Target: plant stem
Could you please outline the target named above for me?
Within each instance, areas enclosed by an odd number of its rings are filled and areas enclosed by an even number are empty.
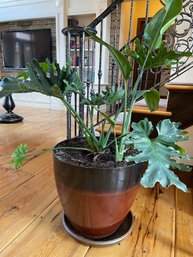
[[[126,97],[127,95],[126,84],[126,80],[124,84],[126,92],[125,91],[124,105],[124,116],[123,125],[122,134],[126,134],[127,133],[129,129],[131,124],[131,120],[133,108],[136,100],[136,94],[140,80],[141,80],[143,73],[145,69],[145,66],[151,52],[152,52],[153,48],[153,45],[148,51],[146,58],[140,70],[139,76],[138,76],[133,88],[131,101],[130,104],[128,111],[129,112],[127,112],[127,108],[125,108],[126,105],[127,107],[127,101]],[[117,162],[123,160],[125,149],[125,143],[126,137],[122,137],[120,143],[120,145],[118,155],[116,159]],[[125,114],[127,113],[127,115]]]
[[[107,133],[106,134],[104,142],[104,144],[107,148],[107,146],[106,146],[108,142],[112,131],[114,127],[114,126],[111,125],[109,128]],[[121,105],[117,111],[114,118],[115,124],[118,117],[121,112],[123,107],[123,103],[121,103]]]
[[[73,108],[65,99],[61,98],[60,98],[65,106],[66,106],[67,110],[69,110],[71,114],[78,123],[81,128],[84,132],[86,139],[89,145],[92,150],[96,149],[98,152],[99,148],[98,145],[99,145],[98,141],[95,136],[86,125],[79,115]]]
[[[34,156],[40,155],[47,152],[58,150],[77,150],[82,151],[93,152],[93,151],[87,148],[79,147],[67,147],[63,146],[65,147],[56,147],[50,148],[37,152],[29,154],[24,155],[28,158]]]
[[[128,96],[127,89],[127,82],[124,78],[124,89],[125,93],[124,98],[124,112],[123,121],[122,134],[126,134],[127,130],[128,132],[128,127],[127,122],[126,124],[128,118],[127,111],[128,106],[127,105]],[[125,145],[124,147],[125,138],[123,136],[120,141],[119,147],[120,148],[116,150],[116,159],[115,157],[116,162],[122,161],[123,159]]]

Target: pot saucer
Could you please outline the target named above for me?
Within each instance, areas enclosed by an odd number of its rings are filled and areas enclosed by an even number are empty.
[[[63,225],[66,231],[75,239],[81,243],[92,246],[109,246],[117,243],[121,241],[128,235],[132,232],[134,221],[134,217],[131,211],[130,210],[122,225],[112,234],[111,235],[104,238],[97,239],[93,239],[87,238],[79,234],[74,230],[66,216],[63,213],[62,219]]]

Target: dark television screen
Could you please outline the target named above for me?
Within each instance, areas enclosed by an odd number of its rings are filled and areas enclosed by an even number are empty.
[[[31,62],[32,59],[35,58],[39,61],[45,61],[47,57],[52,62],[51,30],[49,29],[42,29],[38,30],[32,30],[14,31],[10,31],[2,32],[3,51],[3,55],[4,67],[11,68],[25,68],[27,63]]]

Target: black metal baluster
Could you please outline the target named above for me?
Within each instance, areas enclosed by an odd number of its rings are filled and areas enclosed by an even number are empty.
[[[91,59],[92,63],[91,76],[91,95],[94,94],[94,88],[95,74],[95,53],[96,45],[95,41],[92,40],[92,59],[91,57],[92,61]]]
[[[149,88],[148,82],[149,74],[151,71],[149,70],[147,70],[145,76],[145,82],[143,90],[144,88],[145,90]]]
[[[86,51],[87,49],[87,60],[86,58],[87,74],[86,83],[87,91],[87,98],[89,98],[90,92],[90,87],[91,81],[90,74],[91,76],[90,71],[90,39],[91,38],[87,37],[87,41],[88,43]],[[87,105],[86,118],[86,122],[88,128],[89,122],[89,108]]]
[[[78,48],[77,50],[78,45],[77,40],[77,36],[75,33],[74,40],[75,49],[74,56],[74,65],[76,69],[77,67],[78,51],[77,52]],[[75,110],[77,113],[77,92],[76,94],[75,92],[74,97]],[[74,124],[75,136],[77,136],[77,124],[76,120],[74,120]]]
[[[145,27],[148,23],[149,19],[149,10],[150,0],[147,0],[146,7],[145,22]],[[148,84],[148,80],[149,74],[151,71],[152,70],[147,70],[145,76],[145,80],[144,89],[146,89],[150,87]],[[141,90],[142,81],[143,83],[143,79],[142,77],[140,84],[140,88]]]
[[[132,33],[132,29],[133,15],[134,4],[134,0],[131,0],[130,13],[129,22],[129,26],[128,39],[128,43],[127,44],[130,49],[131,37]]]
[[[80,35],[80,47],[81,45],[80,50],[80,78],[83,83],[85,82],[85,76],[84,78],[85,72],[84,58],[85,56],[85,33],[83,30],[82,33]],[[82,97],[81,95],[79,98],[79,113],[80,117],[84,120],[84,104],[81,103]],[[83,136],[83,133],[81,129],[79,127],[79,136]],[[81,92],[83,96],[84,94],[85,96],[85,92],[84,90]]]
[[[67,34],[66,47],[66,60],[69,61],[70,61],[71,57],[71,51],[70,42],[71,38],[71,34],[68,30]],[[67,139],[70,139],[71,137],[71,115],[70,111],[67,110]],[[71,105],[71,94],[69,94],[65,97],[67,97],[67,100],[70,105]]]
[[[114,15],[115,17],[113,23],[112,21],[113,26],[111,27],[114,27],[113,44],[114,48],[117,48],[118,47],[117,42],[118,23],[119,7],[117,4]],[[112,60],[112,65],[111,82],[111,87],[115,86],[116,91],[120,85],[118,85],[118,70],[117,65],[116,67],[113,57]],[[111,105],[110,109],[110,112],[116,108],[116,105],[119,103],[115,103],[113,109]]]
[[[129,25],[128,38],[127,46],[129,49],[133,49],[134,45],[133,41],[131,44],[132,27],[133,19],[134,4],[134,0],[131,0],[130,7]],[[133,77],[130,77],[128,83],[128,91],[131,92],[133,87]],[[132,58],[132,62],[131,64],[134,71],[134,67],[135,63],[133,59]]]
[[[101,44],[100,43],[99,58],[99,62],[98,77],[98,94],[102,93],[101,92],[101,87],[102,71],[102,50],[103,48]],[[103,39],[103,21],[101,21],[100,28],[100,38]],[[99,113],[97,110],[97,123],[99,120]]]

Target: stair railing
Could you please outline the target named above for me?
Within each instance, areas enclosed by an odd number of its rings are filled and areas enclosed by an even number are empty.
[[[102,61],[103,63],[102,55],[103,49],[102,44],[99,48],[99,59],[97,76],[98,78],[96,83],[95,73],[96,71],[95,59],[95,55],[96,49],[95,42],[91,39],[88,36],[85,32],[83,27],[77,26],[63,28],[62,32],[66,37],[66,61],[72,60],[72,67],[76,68],[82,81],[85,85],[85,90],[81,93],[88,98],[95,92],[100,94],[102,90]],[[98,27],[100,32],[99,34],[102,39],[103,35],[103,22],[106,17],[112,14],[112,11],[119,12],[119,5],[125,0],[117,0],[112,2],[107,9],[103,12],[93,21],[88,25],[92,32],[96,33],[95,27]],[[75,110],[79,112],[80,117],[85,120],[87,125],[89,126],[89,113],[88,106],[84,106],[81,102],[82,98],[75,94],[69,94],[67,98],[69,103],[74,106]],[[70,113],[67,111],[67,137],[68,139],[74,136],[81,136],[82,132],[79,128],[77,123],[71,117]],[[99,122],[99,111],[96,114],[96,122]],[[118,30],[116,32],[118,35]],[[114,37],[116,38],[116,34]],[[118,22],[118,20],[115,21]]]
[[[75,27],[67,27],[62,31],[66,36],[66,54],[67,60],[72,59],[72,65],[77,68],[81,79],[85,86],[85,91],[81,93],[88,98],[95,92],[101,93],[102,89],[102,65],[104,61],[102,57],[103,47],[100,46],[98,55],[99,53],[98,73],[95,63],[95,57],[96,47],[95,42],[86,35],[82,27],[77,26]],[[192,13],[193,9],[191,0],[185,0],[182,13],[176,21],[172,31],[168,31],[165,35],[165,42],[168,46],[178,50],[181,48],[185,47],[184,51],[192,51],[193,45],[193,39],[190,33],[193,23],[193,17]],[[141,80],[140,87],[142,89],[146,89],[152,87],[158,89],[166,83],[177,77],[193,67],[193,61],[183,60],[183,63],[179,62],[175,67],[172,67],[172,74],[170,69],[164,69],[148,70]],[[111,25],[114,33],[111,37],[110,42],[114,47],[118,47],[119,41],[120,15],[120,7],[123,0],[116,0],[107,9],[92,22],[87,26],[95,32],[95,27],[99,28],[100,32],[98,35],[103,39],[103,21],[107,16],[111,15]],[[81,102],[81,98],[76,95],[69,95],[68,98],[69,103],[75,106],[76,111],[78,111],[82,119],[86,120],[88,127],[89,125],[88,105],[86,108]],[[110,58],[109,81],[108,85],[111,87],[114,86],[117,88],[122,87],[122,78],[112,58]],[[135,45],[135,39],[140,37],[142,33],[140,32],[135,38],[131,39],[133,27],[133,16],[135,5],[135,0],[130,0],[130,7],[129,26],[128,41],[127,45],[130,49],[134,49]],[[71,116],[67,112],[67,137],[70,138],[82,134],[75,121],[71,120]],[[132,86],[135,81],[135,77],[139,71],[137,65],[133,62],[134,75],[129,82],[128,89],[131,90]],[[149,18],[149,12],[150,0],[146,0],[145,18],[144,20],[146,25]],[[183,22],[189,22],[189,27],[184,30],[184,32],[180,32],[178,28]],[[111,114],[116,108],[117,103],[108,110]],[[96,125],[100,122],[99,112],[96,116]],[[160,0],[161,5],[165,3]],[[123,46],[120,51],[124,50]],[[98,81],[96,81],[96,77],[98,77]],[[94,75],[97,71],[97,76]]]

